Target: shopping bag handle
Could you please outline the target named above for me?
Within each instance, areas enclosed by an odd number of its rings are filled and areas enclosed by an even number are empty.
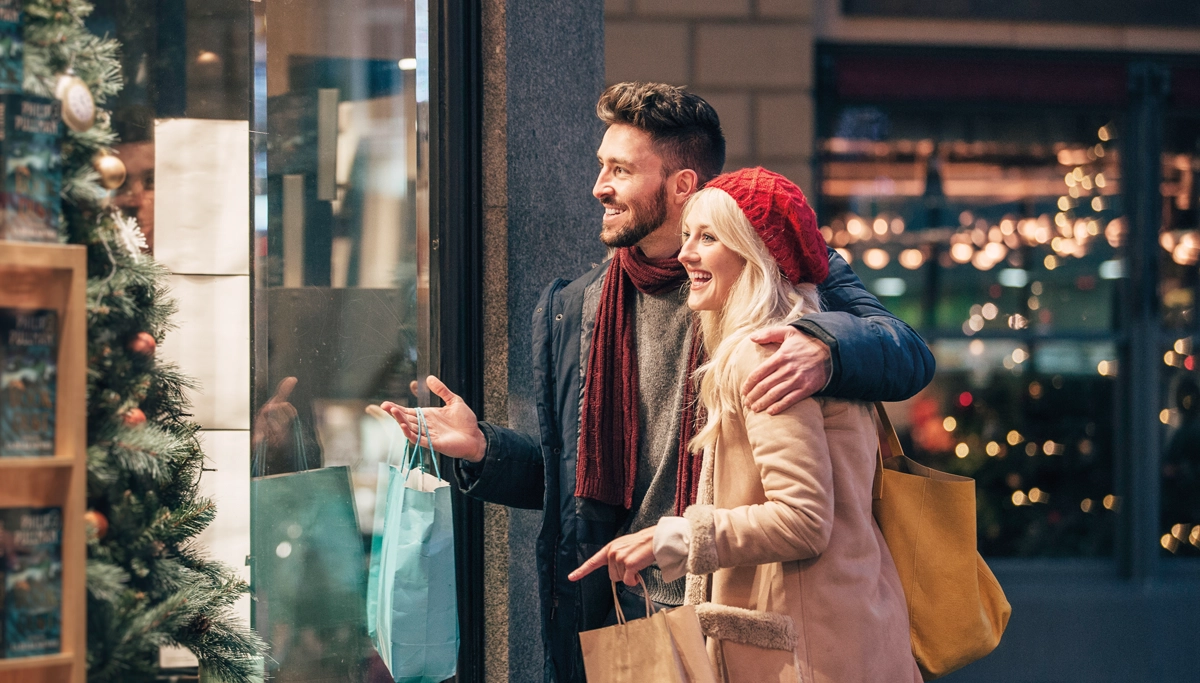
[[[422,408],[417,407],[416,411],[418,420],[418,438],[415,446],[410,449],[411,443],[405,439],[405,460],[402,464],[402,472],[406,474],[414,467],[419,466],[422,459],[421,446],[423,440],[425,444],[425,449],[432,463],[435,476],[440,480],[440,466],[437,455],[432,449],[428,426]]]
[[[882,472],[884,468],[882,452],[882,445],[886,440],[891,457],[903,456],[904,452],[894,427],[886,411],[882,402],[875,402],[874,406],[882,427],[879,431],[879,442],[877,446],[877,465],[873,480],[872,494],[874,500],[881,500],[883,492]]]
[[[619,626],[627,623],[626,619],[620,604],[617,589],[617,582],[612,581],[611,584],[615,610]],[[646,605],[646,612],[647,616],[651,616],[657,612],[648,594],[648,590],[639,572],[637,576],[639,585],[641,586]]]

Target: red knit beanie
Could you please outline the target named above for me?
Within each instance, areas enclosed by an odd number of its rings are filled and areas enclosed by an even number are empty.
[[[827,247],[818,227],[815,213],[800,188],[782,175],[758,166],[723,174],[710,181],[704,188],[716,188],[728,193],[742,210],[776,261],[787,280],[793,284],[809,283],[818,284],[824,281],[829,271]]]

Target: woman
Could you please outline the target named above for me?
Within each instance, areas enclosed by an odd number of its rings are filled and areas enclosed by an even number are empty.
[[[778,415],[751,412],[742,405],[739,389],[751,371],[774,350],[748,340],[755,331],[785,323],[820,309],[815,286],[828,275],[826,250],[812,212],[799,188],[779,175],[757,167],[720,176],[690,199],[683,212],[683,246],[679,256],[690,276],[688,305],[698,312],[708,361],[699,368],[700,397],[709,417],[690,445],[704,452],[699,499],[680,517],[664,517],[655,528],[616,539],[572,574],[574,581],[606,564],[612,579],[635,584],[637,570],[656,562],[667,581],[688,573],[688,602],[697,605],[718,673],[729,683],[773,681],[835,683],[919,683],[922,679],[911,650],[905,601],[893,561],[872,515],[872,484],[876,463],[877,434],[870,404],[830,399],[807,399]]]

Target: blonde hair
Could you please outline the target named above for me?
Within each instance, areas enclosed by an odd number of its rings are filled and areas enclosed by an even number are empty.
[[[692,452],[699,452],[717,442],[725,418],[741,409],[741,389],[732,360],[736,347],[758,330],[791,322],[806,314],[820,311],[820,303],[816,285],[808,283],[793,285],[783,275],[777,263],[743,212],[730,195],[721,189],[709,188],[698,192],[689,199],[682,212],[681,220],[685,221],[692,212],[706,212],[710,220],[708,226],[722,244],[746,260],[742,271],[731,286],[719,310],[698,312],[704,348],[709,360],[697,369],[694,378],[700,385],[699,398],[707,410],[707,422],[688,445]]]

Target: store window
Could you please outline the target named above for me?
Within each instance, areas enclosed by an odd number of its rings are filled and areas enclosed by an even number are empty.
[[[1119,101],[1084,104],[1021,91],[998,103],[970,77],[970,60],[954,60],[958,74],[943,72],[945,87],[961,89],[939,93],[921,74],[936,61],[912,60],[880,77],[872,57],[825,61],[832,74],[822,97],[820,154],[822,231],[885,305],[923,334],[936,356],[938,371],[929,388],[896,409],[908,447],[920,461],[976,479],[980,551],[991,557],[1112,556],[1122,501],[1114,482],[1114,428],[1117,406],[1119,292],[1127,227],[1122,197],[1122,109]],[[870,79],[896,76],[914,84],[915,98],[893,81],[890,93],[854,79],[869,72]],[[1018,62],[998,67],[1020,72],[1031,67]]]
[[[207,314],[198,319],[244,324],[252,318],[251,349],[239,346],[241,334],[226,335],[227,346],[195,351],[215,372],[198,377],[205,390],[191,394],[226,422],[208,425],[206,485],[248,493],[248,509],[222,504],[219,511],[232,520],[208,545],[227,565],[249,567],[251,624],[270,646],[264,673],[270,681],[391,681],[368,632],[367,585],[380,462],[398,463],[404,440],[392,420],[375,407],[382,401],[429,406],[424,378],[434,371],[478,403],[478,224],[478,18],[473,7],[417,0],[97,0],[90,27],[122,40],[121,66],[126,86],[110,106],[128,176],[112,204],[138,221],[154,256],[178,274],[177,284],[200,280],[208,288],[177,293]],[[460,636],[458,680],[482,680],[481,503],[464,500],[454,486],[452,502]],[[290,488],[271,485],[299,474],[316,484]],[[178,673],[196,665],[194,659],[168,665]],[[225,371],[230,367],[249,367],[248,376]]]
[[[380,463],[397,460],[403,440],[393,421],[376,406],[383,400],[418,405],[424,377],[439,363],[431,343],[437,278],[431,276],[429,8],[419,0],[270,0],[255,6],[253,150],[254,160],[255,327],[254,354],[253,625],[272,647],[266,676],[280,680],[368,681],[390,678],[367,633],[367,571]],[[299,472],[324,472],[329,476],[307,478],[322,511],[314,515],[312,504],[292,506],[292,492],[267,491],[272,480]]]

